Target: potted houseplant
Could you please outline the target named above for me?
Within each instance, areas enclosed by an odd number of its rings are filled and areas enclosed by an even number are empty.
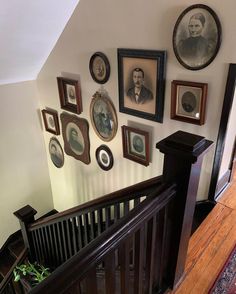
[[[13,272],[14,274],[14,281],[16,282],[20,281],[22,284],[24,288],[26,293],[28,293],[31,289],[42,281],[50,275],[49,269],[44,267],[44,266],[36,262],[31,264],[28,260],[26,263],[16,266]]]

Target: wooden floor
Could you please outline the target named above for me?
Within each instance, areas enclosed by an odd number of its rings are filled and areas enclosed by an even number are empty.
[[[236,243],[236,172],[230,185],[223,194],[214,208],[190,239],[189,247],[184,276],[181,283],[175,290],[170,292],[172,294],[207,294],[230,253]]]

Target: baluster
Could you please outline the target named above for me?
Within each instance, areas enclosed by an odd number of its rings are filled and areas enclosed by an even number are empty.
[[[110,207],[106,207],[105,210],[105,224],[106,230],[109,226],[110,228],[111,222],[111,208]]]
[[[54,251],[52,247],[52,243],[50,238],[50,234],[49,230],[50,232],[49,226],[46,226],[45,229],[46,239],[48,251],[49,258],[48,260],[48,264],[50,267],[54,264],[53,253]]]
[[[63,247],[63,248],[65,256],[65,261],[68,260],[68,253],[66,243],[65,229],[65,225],[66,225],[65,221],[60,222],[61,224],[62,233]]]
[[[36,229],[35,232],[36,239],[36,243],[38,247],[38,258],[39,256],[38,262],[41,263],[42,263],[43,256],[42,251],[41,241],[40,238],[38,229]]]
[[[124,201],[124,215],[127,215],[129,212],[129,201]]]
[[[70,223],[70,219],[68,219],[64,222],[66,222],[66,234],[67,238],[68,252],[69,257],[73,256],[72,255],[72,251],[71,240],[71,236],[72,238],[70,231],[71,233]]]
[[[144,248],[145,232],[144,225],[142,225],[142,226],[135,234],[135,239],[134,244],[135,242],[134,255],[135,256],[134,263],[134,293],[137,294],[142,294],[143,292],[143,278],[144,258]]]
[[[116,273],[115,268],[115,251],[113,251],[106,256],[104,262],[105,260],[105,269],[104,267],[105,273],[105,280],[106,294],[114,294],[115,292],[115,287],[116,281],[115,277]]]
[[[129,253],[129,240],[128,236],[124,242],[123,242],[119,248],[119,255],[120,273],[120,277],[121,293],[124,294],[129,294]]]
[[[116,223],[119,218],[120,220],[120,204],[118,203],[119,204],[115,204],[114,207],[114,220]]]
[[[83,231],[82,217],[80,214],[77,218],[78,224],[78,234],[79,232],[78,236],[79,244],[80,249],[82,249],[84,245],[82,244],[84,244]]]
[[[96,236],[96,232],[95,229],[96,231],[95,226],[96,228],[95,221],[95,212],[93,211],[91,212],[90,213],[90,217],[91,231],[91,237],[93,240]]]
[[[41,242],[43,257],[43,261],[44,265],[47,259],[47,253],[45,243],[45,239],[44,235],[43,228],[39,228],[40,238],[41,236]]]
[[[140,204],[140,197],[136,198],[134,200],[134,207],[135,207]]]
[[[34,231],[31,232],[31,237],[33,242],[34,250],[36,259],[39,263],[39,252],[38,245],[36,239],[36,232]]]
[[[102,232],[103,230],[102,226],[103,228],[103,220],[102,209],[98,209],[97,213],[98,223],[98,234],[99,236]]]
[[[73,217],[71,219],[72,230],[73,246],[73,254],[76,254],[78,251],[77,243],[76,240],[77,240],[76,235],[76,219],[77,218]]]
[[[60,226],[61,228],[61,223],[59,222],[55,225],[57,225],[57,233],[59,244],[59,250],[60,262],[63,263],[65,259],[63,251],[62,238],[61,230]]]
[[[56,224],[52,224],[53,232],[53,240],[55,245],[56,261],[55,266],[58,266],[60,263],[58,259],[59,259],[58,246],[58,240],[55,228]]]
[[[154,257],[155,245],[156,221],[156,217],[154,216],[148,221],[147,226],[147,238],[146,253],[146,257],[145,276],[145,291],[143,292],[151,294],[152,293],[153,281],[153,269]]]
[[[48,267],[50,264],[51,259],[50,255],[49,244],[48,236],[46,227],[41,228],[43,229],[44,238],[45,242],[44,241],[45,250],[47,258],[45,262],[45,263]]]
[[[86,246],[89,242],[89,226],[88,215],[86,212],[84,215],[83,213],[84,227],[84,238],[85,244]]]

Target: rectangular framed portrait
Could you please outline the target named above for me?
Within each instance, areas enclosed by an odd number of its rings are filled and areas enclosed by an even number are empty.
[[[119,110],[121,112],[162,123],[163,121],[164,100],[165,84],[165,75],[166,51],[145,50],[129,49],[118,49],[118,71],[119,93]]]
[[[171,119],[173,119],[190,123],[199,125],[203,125],[205,122],[205,115],[207,92],[207,88],[208,88],[206,83],[199,83],[186,81],[182,81],[175,80],[172,81],[171,96]]]
[[[58,135],[60,134],[60,130],[58,116],[57,112],[54,110],[50,110],[44,109],[43,108],[42,113],[44,124],[45,130],[53,134]]]
[[[61,77],[57,77],[58,88],[60,101],[61,107],[63,109],[74,113],[79,114],[82,112],[82,105],[81,88],[78,80],[74,80]]]
[[[150,161],[149,144],[149,133],[145,131],[130,127],[126,126],[122,126],[122,132],[123,152],[123,156],[126,158],[146,166],[148,166]]]

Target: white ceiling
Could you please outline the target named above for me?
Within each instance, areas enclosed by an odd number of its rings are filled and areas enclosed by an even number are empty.
[[[35,79],[56,43],[70,17],[79,1],[80,0],[0,0],[1,9],[0,10],[0,85],[30,80]]]

